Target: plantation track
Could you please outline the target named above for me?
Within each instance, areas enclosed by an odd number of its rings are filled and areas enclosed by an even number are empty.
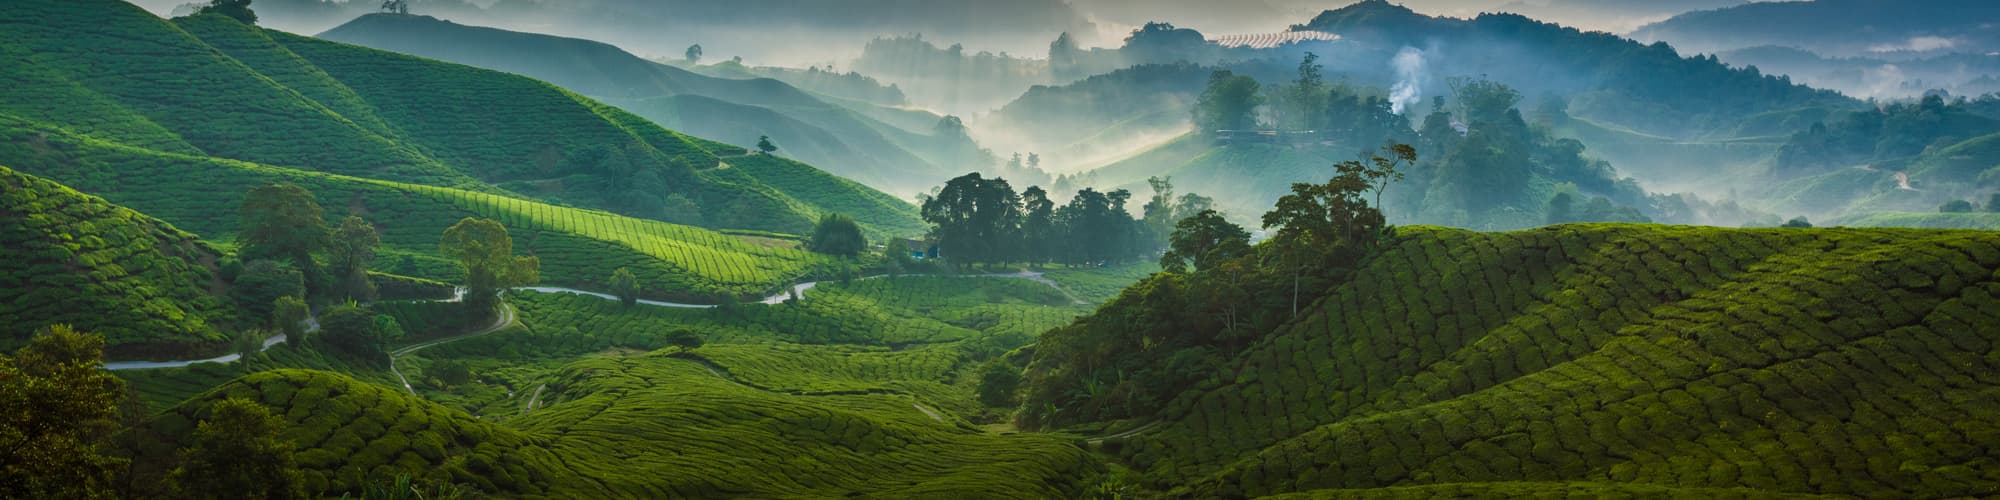
[[[486,328],[466,334],[448,337],[403,347],[390,353],[390,366],[392,371],[410,394],[415,395],[414,389],[396,366],[395,359],[431,347],[457,341],[489,334],[503,329],[514,324],[516,320],[516,313],[514,308],[503,301],[500,318],[492,325]],[[454,301],[459,298],[454,296]]]

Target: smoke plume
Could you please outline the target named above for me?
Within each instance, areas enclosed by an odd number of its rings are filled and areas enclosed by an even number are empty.
[[[1392,64],[1397,72],[1398,82],[1391,88],[1390,99],[1393,113],[1402,114],[1421,100],[1425,66],[1424,51],[1411,47],[1403,47],[1393,59]]]

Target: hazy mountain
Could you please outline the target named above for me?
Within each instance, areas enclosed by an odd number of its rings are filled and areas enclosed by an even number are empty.
[[[1754,3],[1728,8],[1687,13],[1634,31],[1631,36],[1644,42],[1667,41],[1685,53],[1711,53],[1746,47],[1769,45],[1799,47],[1829,56],[1879,55],[1897,58],[1949,52],[1985,53],[2000,50],[2000,4],[1983,0],[1818,0],[1813,1]]]
[[[599,98],[646,118],[693,135],[736,144],[753,144],[768,135],[783,154],[897,192],[912,192],[923,187],[911,181],[950,174],[883,135],[885,130],[895,128],[770,78],[730,79],[712,77],[639,58],[612,45],[586,40],[463,25],[425,16],[370,14],[318,35],[322,38],[542,78],[576,92]]]
[[[1892,98],[1920,96],[1929,91],[1942,90],[1955,95],[1975,96],[2000,90],[2000,53],[1955,53],[1898,60],[1876,57],[1825,57],[1803,49],[1773,46],[1760,46],[1733,50],[1717,54],[1723,61],[1736,66],[1754,66],[1767,73],[1787,75],[1797,81],[1821,88],[1836,90],[1860,98]]]

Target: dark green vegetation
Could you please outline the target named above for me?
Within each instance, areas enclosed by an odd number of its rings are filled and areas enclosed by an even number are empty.
[[[51,324],[68,324],[104,335],[111,354],[122,357],[172,356],[194,354],[216,347],[239,320],[239,310],[219,294],[226,283],[215,271],[222,252],[195,237],[168,224],[49,181],[0,167],[0,275],[6,276],[0,299],[7,313],[0,329],[0,349],[11,350],[26,345],[31,333]]]
[[[66,325],[55,325],[36,333],[27,345],[9,356],[0,353],[0,496],[27,498],[87,498],[108,496],[114,492],[114,482],[127,462],[109,452],[110,433],[119,427],[118,397],[125,383],[102,370],[101,354],[105,343],[101,336],[76,332]]]
[[[623,214],[689,224],[800,233],[808,229],[822,211],[808,192],[797,197],[725,168],[725,157],[741,151],[659,128],[634,115],[527,78],[259,29],[216,14],[166,21],[114,0],[79,2],[34,1],[15,7],[20,16],[0,26],[0,53],[17,62],[0,75],[19,91],[0,96],[0,112],[12,124],[52,128],[117,144],[166,153],[205,156],[393,181],[452,187],[611,210]],[[912,208],[870,207],[887,212],[857,218],[914,220]],[[862,189],[847,183],[831,189]]]
[[[783,147],[786,155],[872,185],[898,189],[919,189],[911,180],[937,177],[947,170],[927,157],[932,147],[924,136],[885,123],[779,81],[766,78],[736,80],[717,78],[646,60],[612,46],[592,41],[461,25],[422,16],[379,14],[363,16],[318,36],[327,39],[539,78],[616,106],[680,132],[736,144],[756,144],[763,135]]]
[[[1134,400],[1159,366],[1134,364],[1128,347],[1142,342],[1207,346],[1229,339],[1171,337],[1204,331],[1188,321],[1213,321],[1209,314],[1156,315],[1212,302],[1176,290],[1207,275],[1161,275],[1134,288],[1081,326],[1046,336],[1034,367],[1037,394],[1079,394],[1029,399],[1027,407],[1052,403],[1067,420],[1123,412],[1136,421],[1159,421],[1157,429],[1106,445],[1156,490],[1197,497],[1239,497],[1308,490],[1401,487],[1368,493],[1387,496],[1472,492],[1641,491],[1640,483],[1658,494],[1703,495],[1701,488],[1749,488],[1740,494],[1798,493],[1931,498],[1991,494],[2000,488],[1985,450],[1997,445],[1994,334],[2000,331],[2000,239],[1990,233],[1923,230],[1735,230],[1617,225],[1572,225],[1508,234],[1407,227],[1297,317],[1231,342],[1244,347],[1156,403]],[[1325,497],[1363,494],[1328,490]]]
[[[1887,222],[1895,216],[1881,212],[1938,211],[1941,206],[1964,200],[1984,201],[2000,190],[2000,171],[1990,161],[2000,144],[2000,96],[1947,100],[1937,96],[1841,115],[1790,137],[1777,156],[1772,170],[1786,182],[1769,188],[1773,198],[1803,211],[1838,215],[1859,225]],[[1979,228],[1977,224],[1948,227]]]

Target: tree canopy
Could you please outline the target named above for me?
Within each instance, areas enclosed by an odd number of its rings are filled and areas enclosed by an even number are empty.
[[[336,299],[365,301],[375,299],[376,288],[367,273],[369,265],[374,259],[380,243],[380,237],[373,226],[359,217],[348,216],[329,238],[328,251],[330,270],[334,276],[334,291]]]
[[[475,318],[486,318],[496,311],[499,304],[498,294],[505,289],[533,284],[539,280],[539,259],[532,256],[513,256],[513,244],[506,228],[497,221],[467,217],[444,231],[440,246],[442,255],[459,263],[466,277],[464,302]]]
[[[815,230],[807,244],[810,251],[839,256],[854,256],[866,249],[867,242],[858,223],[853,219],[844,215],[830,213],[822,216],[816,225]]]
[[[247,193],[240,209],[243,225],[238,237],[244,259],[285,259],[302,272],[308,287],[317,290],[317,268],[313,255],[326,247],[330,234],[323,216],[323,211],[311,192],[295,184],[277,183],[254,188]]]
[[[282,417],[271,414],[269,408],[250,400],[228,398],[216,401],[209,407],[207,417],[200,421],[194,433],[194,445],[186,451],[186,461],[173,475],[183,494],[194,498],[243,498],[276,499],[307,498],[303,477],[293,458],[293,443],[280,437],[287,425]]]
[[[0,498],[98,498],[112,495],[113,480],[125,469],[127,461],[104,453],[107,439],[116,427],[117,405],[123,393],[124,381],[102,369],[103,336],[78,332],[65,325],[52,325],[41,330],[11,358],[0,354]]]
[[[254,24],[258,23],[258,17],[250,7],[252,0],[211,0],[208,4],[196,6],[195,14],[217,14],[226,16],[247,24]]]

